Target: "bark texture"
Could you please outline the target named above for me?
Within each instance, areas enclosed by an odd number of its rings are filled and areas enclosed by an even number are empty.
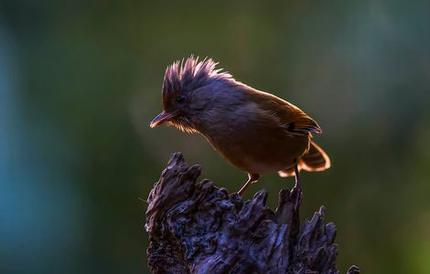
[[[339,273],[335,266],[337,247],[334,243],[336,229],[334,223],[324,223],[325,208],[321,207],[312,217],[300,225],[299,212],[302,196],[301,189],[283,190],[279,193],[278,205],[274,212],[266,205],[267,191],[258,191],[250,201],[245,201],[236,194],[231,195],[223,188],[218,188],[209,180],[197,181],[202,169],[197,165],[188,166],[181,153],[175,153],[149,195],[145,226],[150,238],[150,242],[147,251],[149,265],[152,273],[327,273]],[[350,274],[359,273],[359,269],[354,265],[346,272]]]

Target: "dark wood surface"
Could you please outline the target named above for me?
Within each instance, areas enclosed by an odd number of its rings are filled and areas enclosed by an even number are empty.
[[[311,218],[300,224],[299,213],[302,196],[301,190],[297,188],[282,190],[279,194],[278,207],[273,211],[266,205],[267,191],[258,191],[251,200],[245,201],[236,194],[229,194],[226,189],[217,187],[209,179],[197,182],[202,170],[198,165],[188,166],[181,153],[175,153],[149,195],[145,227],[149,235],[148,262],[152,273],[327,273],[339,273],[336,267],[337,246],[334,242],[336,231],[334,223],[324,223],[325,208],[321,207]],[[353,265],[347,273],[352,274],[359,273],[359,269]]]

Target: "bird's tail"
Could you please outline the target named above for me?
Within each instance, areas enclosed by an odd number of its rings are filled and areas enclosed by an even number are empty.
[[[311,141],[309,149],[298,161],[298,170],[304,170],[310,172],[318,172],[323,171],[331,167],[331,162],[329,157],[324,150],[315,143]],[[294,176],[294,165],[286,168],[278,172],[281,177]]]

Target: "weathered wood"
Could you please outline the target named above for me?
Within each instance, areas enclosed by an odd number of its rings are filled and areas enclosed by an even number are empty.
[[[198,165],[188,166],[181,153],[175,153],[171,158],[166,168],[150,193],[148,199],[148,208],[146,214],[146,229],[151,237],[147,252],[149,265],[152,273],[338,273],[335,263],[338,248],[334,242],[336,231],[334,223],[324,224],[325,208],[321,207],[311,218],[300,225],[299,212],[302,196],[301,190],[295,188],[291,190],[285,189],[280,192],[278,205],[275,211],[266,206],[267,191],[258,191],[250,201],[245,201],[236,194],[231,195],[223,188],[218,188],[208,180],[196,182],[201,173],[201,169]],[[359,273],[359,269],[353,265],[347,273],[352,274]]]

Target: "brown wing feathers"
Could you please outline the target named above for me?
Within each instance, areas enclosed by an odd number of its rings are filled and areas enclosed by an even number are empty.
[[[310,133],[315,133],[319,134],[323,132],[322,131],[318,124],[311,118],[299,108],[292,104],[282,99],[271,94],[260,91],[253,89],[249,89],[245,91],[258,105],[260,107],[268,112],[273,113],[280,122],[280,126],[284,127],[288,131],[292,134],[303,135],[307,135]]]

